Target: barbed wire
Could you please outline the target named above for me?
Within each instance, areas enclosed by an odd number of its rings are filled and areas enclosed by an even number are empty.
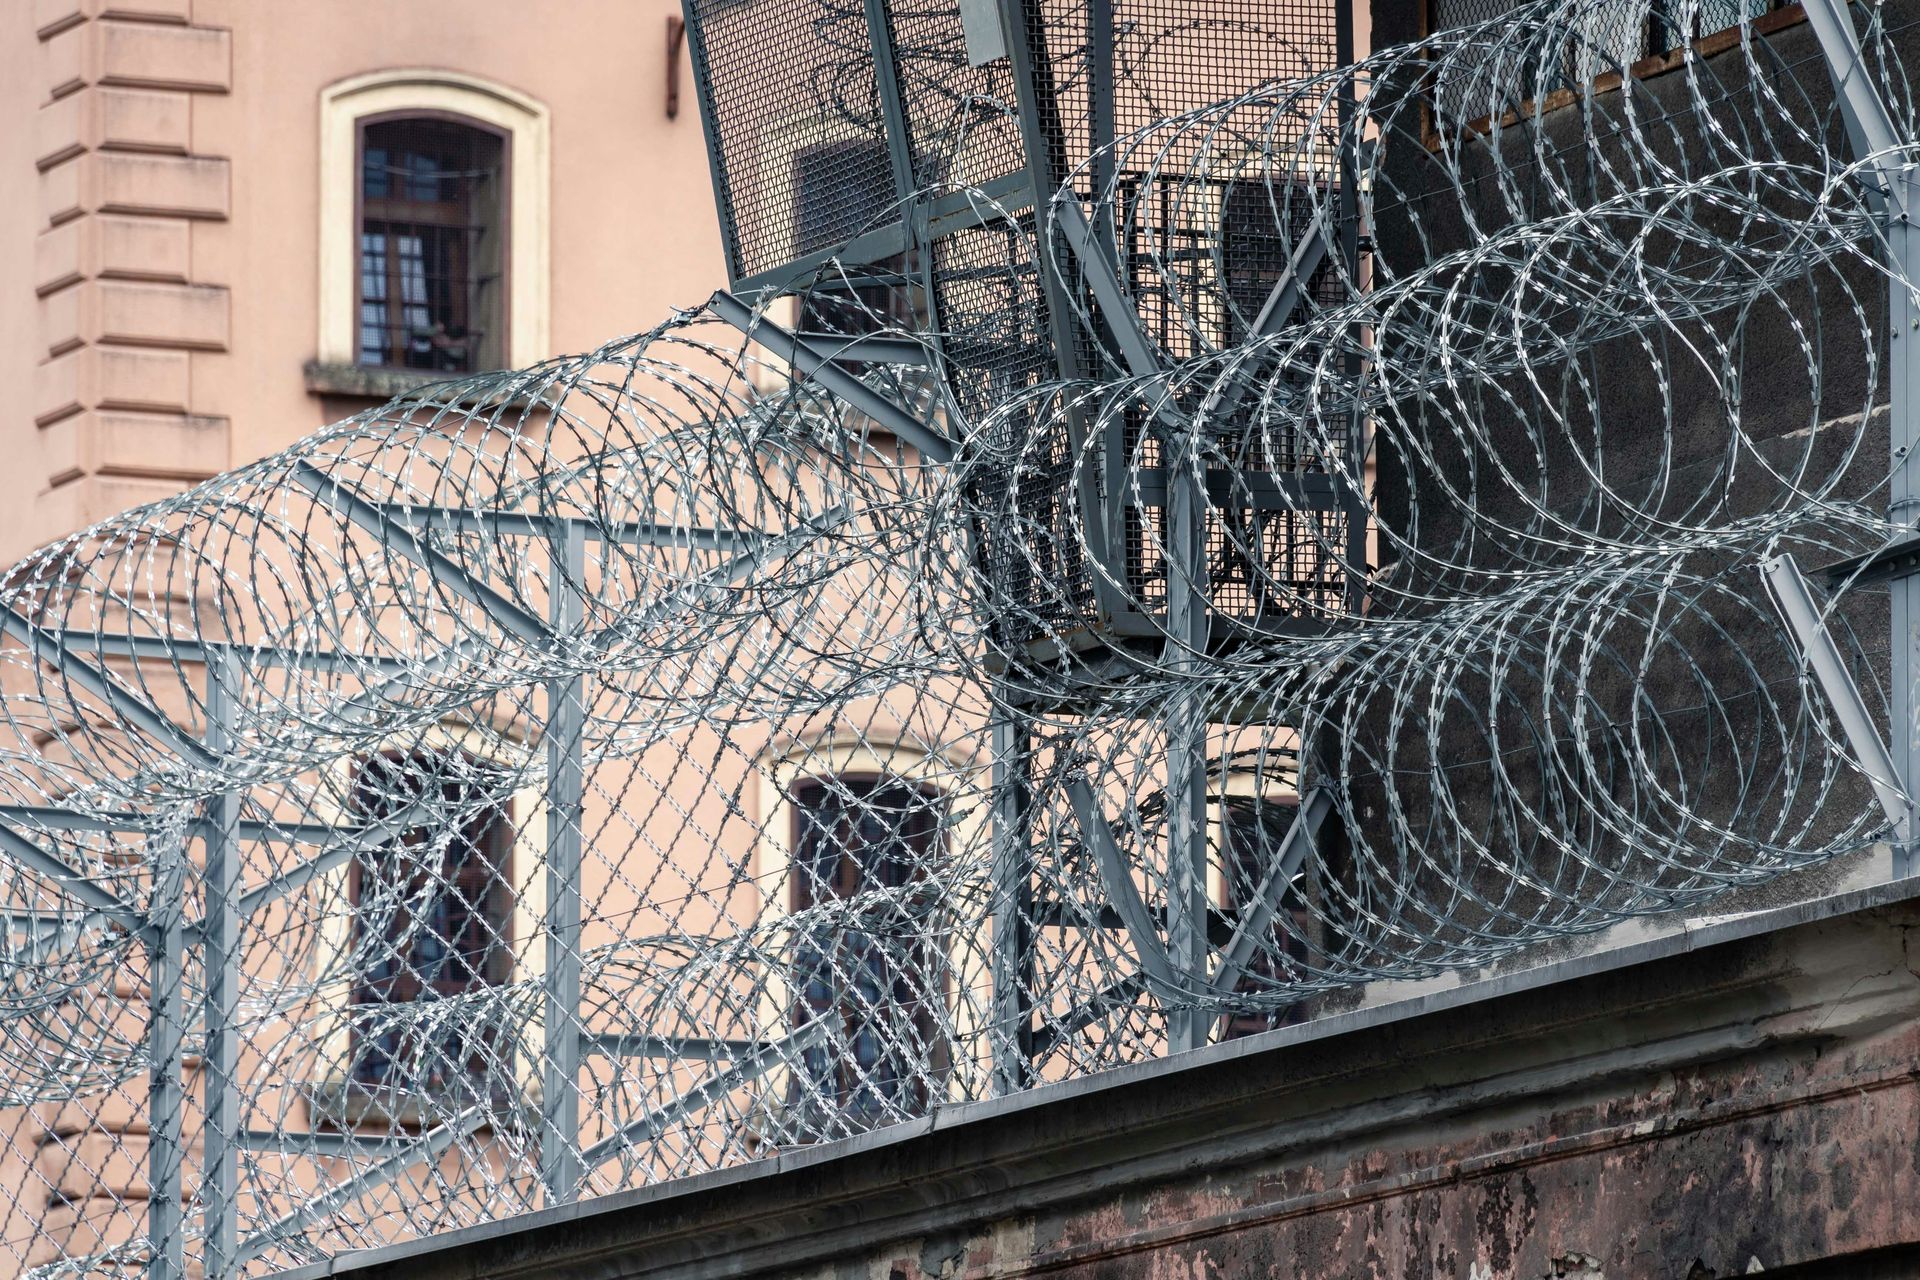
[[[1082,378],[964,354],[988,332],[1045,332],[1046,316],[945,306],[946,329],[913,329],[831,265],[821,278],[849,332],[910,340],[942,376],[878,359],[849,367],[956,441],[952,461],[931,460],[701,307],[584,356],[428,386],[181,495],[105,521],[29,557],[2,587],[0,1091],[16,1193],[0,1202],[0,1245],[34,1275],[105,1273],[154,1255],[148,1190],[172,1159],[186,1197],[178,1244],[211,1275],[266,1270],[847,1137],[964,1101],[1169,1053],[1179,1019],[1214,1040],[1318,1017],[1392,981],[1482,969],[1634,917],[1694,908],[1885,840],[1870,781],[1761,585],[1773,556],[1833,561],[1889,546],[1884,398],[1887,273],[1867,163],[1849,152],[1809,39],[1753,34],[1647,81],[1623,72],[1614,32],[1648,16],[1644,2],[1534,6],[1164,118],[1085,158],[1039,217],[1002,210],[1007,261],[973,273],[1032,305],[1063,298],[1086,342]],[[1884,595],[1843,579],[1824,614],[1884,728],[1888,637]],[[1085,259],[1057,251],[1079,220],[1111,228],[1140,341],[1130,348]],[[1911,113],[1897,39],[1874,14],[1865,42],[1878,88]],[[1709,29],[1698,5],[1664,5],[1679,32]]]

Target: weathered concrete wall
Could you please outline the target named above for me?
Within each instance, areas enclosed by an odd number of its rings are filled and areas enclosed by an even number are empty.
[[[1571,962],[1549,986],[1514,977],[1401,1012],[1372,1010],[992,1103],[751,1166],[311,1269],[366,1280],[532,1277],[577,1280],[744,1275],[920,1280],[924,1277],[1355,1277],[1516,1280],[1555,1276],[1717,1278],[1756,1270],[1786,1275],[1920,1275],[1920,1199],[1920,907],[1882,889],[1707,925],[1681,936]]]

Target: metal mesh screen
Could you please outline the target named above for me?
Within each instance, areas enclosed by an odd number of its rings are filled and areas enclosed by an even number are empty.
[[[723,229],[735,277],[766,271],[813,252],[830,248],[884,220],[894,203],[869,34],[862,5],[815,0],[693,0],[690,29],[699,60],[696,68],[709,116]]]

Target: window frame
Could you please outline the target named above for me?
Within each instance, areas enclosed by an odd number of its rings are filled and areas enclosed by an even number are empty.
[[[494,346],[494,358],[505,367],[524,367],[551,356],[551,119],[545,104],[508,86],[465,74],[435,69],[399,68],[356,75],[326,86],[320,93],[317,289],[315,358],[309,372],[309,388],[325,392],[328,381],[360,382],[368,376],[433,381],[460,374],[358,365],[359,329],[362,119],[442,116],[467,125],[480,125],[504,135],[508,170],[503,176],[501,207],[507,241],[502,258],[510,258],[500,293],[500,323],[504,340]]]
[[[357,1084],[353,1072],[353,997],[357,981],[346,962],[355,944],[353,858],[315,878],[321,913],[319,935],[311,949],[316,1001],[322,1027],[304,1090],[310,1125],[349,1126],[369,1123],[416,1127],[425,1116],[414,1095],[384,1096]],[[501,805],[508,812],[511,839],[504,853],[507,885],[511,895],[508,930],[510,965],[506,984],[541,983],[546,974],[546,949],[513,941],[538,938],[548,911],[547,882],[543,874],[519,875],[520,869],[545,866],[549,803],[544,788],[523,782],[506,793]],[[513,727],[448,719],[339,758],[327,766],[310,806],[312,820],[343,828],[356,823],[351,803],[358,772],[372,756],[456,751],[478,761],[510,755],[525,746]],[[511,1054],[518,1097],[504,1100],[502,1111],[530,1108],[539,1095],[544,1049],[544,1030],[535,1025],[521,1028]]]
[[[930,857],[936,863],[951,857],[947,836],[949,793],[929,782],[905,777],[896,772],[864,770],[817,770],[798,773],[788,784],[784,806],[790,826],[788,833],[789,871],[786,880],[787,909],[793,913],[818,904],[821,898],[808,890],[804,877],[794,874],[793,853],[799,849],[809,810],[798,801],[809,787],[830,794],[838,788],[866,788],[868,796],[890,788],[917,794],[938,816],[930,836]],[[933,1072],[950,1077],[952,1048],[942,1031],[941,1020],[928,1010],[916,1017],[916,1032],[930,1044]],[[942,1002],[951,1010],[955,996],[952,963],[940,963],[937,945],[922,939],[915,961],[926,968],[938,963]],[[812,1023],[819,1013],[811,1008],[802,992],[789,985],[788,1029],[796,1031]],[[848,1085],[850,1061],[843,1055],[830,1065],[842,1103],[854,1088]],[[932,1102],[925,1079],[906,1081],[916,1106],[924,1108]],[[834,992],[833,1015],[847,1022],[849,995],[844,989]],[[789,1095],[797,1083],[789,1076]],[[796,1105],[790,1096],[786,1105]]]
[[[769,744],[756,758],[749,790],[758,836],[752,856],[752,878],[763,887],[757,922],[762,929],[779,930],[795,902],[792,846],[797,817],[789,800],[795,788],[810,779],[879,774],[937,793],[949,808],[941,833],[944,857],[961,859],[990,839],[990,814],[979,798],[989,793],[990,764],[978,750],[959,744],[937,753],[889,737],[877,727],[859,738],[830,734]],[[969,990],[985,990],[988,953],[956,937],[943,957],[948,999],[947,1021],[954,1035],[945,1038],[947,1087],[945,1097],[924,1099],[928,1107],[965,1100],[965,1076],[981,1076],[993,1068],[982,1022],[987,1013],[966,997]],[[747,1116],[750,1141],[778,1148],[783,1127],[781,1113],[792,1087],[791,1069],[782,1063],[767,1072],[757,1113]],[[794,997],[786,970],[777,966],[767,974],[757,998],[756,1020],[774,1039],[792,1033]],[[989,885],[974,886],[982,898],[943,901],[943,908],[956,915],[983,910]]]
[[[355,319],[354,363],[361,368],[383,372],[457,377],[508,365],[507,354],[513,350],[514,320],[510,301],[513,295],[515,234],[511,207],[515,158],[512,131],[485,120],[449,110],[401,108],[354,117],[354,182],[353,221],[356,263],[352,283],[352,313]],[[494,211],[500,246],[500,268],[489,332],[485,331],[485,345],[476,347],[471,369],[458,371],[418,369],[386,362],[372,366],[361,361],[360,331],[364,293],[363,245],[367,212],[364,175],[367,129],[375,125],[422,121],[455,125],[493,136],[499,147],[498,196]],[[480,350],[503,358],[498,366],[480,357]]]
[[[516,795],[510,791],[499,803],[487,833],[488,846],[474,845],[479,853],[491,861],[491,877],[506,900],[498,920],[487,920],[496,933],[479,974],[466,992],[512,984],[517,965],[514,952],[519,895],[515,888],[516,850],[519,846]],[[343,1071],[348,1088],[376,1096],[410,1097],[422,1091],[388,1080],[364,1080],[359,1071],[364,1039],[351,1011],[371,1006],[419,1002],[429,989],[427,983],[409,1000],[363,1000],[360,995],[372,984],[364,974],[350,978],[347,1055]],[[434,745],[409,749],[388,748],[354,758],[350,770],[350,804],[357,801],[362,778],[381,760],[401,769],[410,760],[431,756],[443,758],[458,754],[473,762],[477,757],[457,747]],[[361,908],[367,858],[357,854],[347,860],[346,894],[353,913],[349,933],[349,947],[363,946],[366,937]],[[501,971],[497,977],[488,977],[485,970],[498,960]],[[379,816],[354,812],[359,821],[379,821]],[[405,834],[379,847],[389,849]]]

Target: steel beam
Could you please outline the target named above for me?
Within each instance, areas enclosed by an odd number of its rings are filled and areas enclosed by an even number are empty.
[[[225,1280],[234,1273],[238,1233],[238,1150],[243,1145],[237,1075],[239,1048],[237,1004],[240,990],[241,924],[238,902],[242,865],[239,836],[240,795],[226,788],[209,800],[202,830],[205,852],[204,913],[200,931],[206,986],[202,1080],[204,1123],[202,1143],[204,1171],[200,1195],[204,1244],[203,1271],[208,1280]],[[222,757],[236,748],[234,699],[239,690],[239,670],[230,653],[207,665],[205,700],[208,748]]]
[[[1249,338],[1270,337],[1285,327],[1299,303],[1307,284],[1325,257],[1328,233],[1326,210],[1324,206],[1318,209],[1301,239],[1296,243],[1287,263],[1250,325]],[[1217,385],[1200,410],[1200,417],[1232,415],[1249,388],[1250,378],[1236,375],[1222,387]],[[1326,485],[1331,493],[1331,477],[1317,476],[1311,478]],[[1296,478],[1303,481],[1309,478],[1303,475]]]
[[[414,1142],[359,1173],[310,1198],[237,1247],[234,1264],[238,1269],[308,1226],[333,1215],[350,1202],[388,1183],[413,1164],[435,1159],[456,1142],[472,1134],[492,1118],[491,1108],[478,1104],[422,1135]]]
[[[1327,247],[1327,209],[1323,206],[1316,210],[1312,219],[1294,248],[1285,267],[1250,326],[1250,337],[1266,337],[1280,332],[1288,323],[1314,273],[1324,258]]]
[[[1032,1016],[1033,958],[1033,877],[1030,820],[1032,797],[1030,752],[1032,739],[1031,726],[996,690],[997,708],[992,726],[992,837],[991,958],[993,1089],[997,1096],[1016,1092],[1031,1086],[1035,1035]]]
[[[291,477],[310,491],[319,502],[334,509],[359,528],[377,537],[384,549],[396,552],[428,573],[438,585],[478,607],[500,629],[529,643],[546,644],[552,637],[546,625],[514,601],[470,575],[464,567],[426,542],[420,533],[392,517],[381,506],[302,459],[293,464]]]
[[[1206,506],[1196,468],[1178,450],[1168,457],[1170,494],[1166,511],[1167,619],[1165,662],[1172,671],[1188,678],[1167,709],[1167,947],[1172,963],[1194,990],[1208,966],[1207,828],[1208,808],[1207,714],[1197,684],[1211,634],[1204,527]],[[1169,1035],[1173,1052],[1201,1048],[1208,1040],[1213,1019],[1192,1001],[1180,1001],[1169,1008]]]
[[[795,335],[797,339],[832,359],[840,362],[889,364],[931,369],[933,363],[925,346],[915,339],[882,334],[854,335],[803,332]]]
[[[715,315],[800,371],[850,407],[868,417],[931,461],[948,464],[954,456],[954,442],[836,364],[830,355],[819,350],[765,317],[756,314],[751,306],[724,290],[714,295],[709,305]]]
[[[245,920],[263,905],[296,890],[342,864],[358,850],[398,838],[423,818],[433,821],[437,815],[432,807],[422,802],[416,802],[381,820],[356,827],[332,829],[339,842],[328,847],[314,857],[285,870],[241,895],[235,908],[241,920]]]
[[[184,1089],[184,1064],[187,1020],[185,958],[186,849],[175,847],[160,849],[156,858],[154,893],[154,926],[149,938],[147,1051],[149,1060],[146,1118],[148,1131],[147,1270],[148,1280],[186,1280]]]
[[[144,933],[150,925],[148,915],[102,885],[98,880],[71,867],[66,861],[0,822],[0,852],[54,883],[64,892],[100,916],[119,924],[131,932]]]
[[[124,657],[174,663],[188,662],[205,663],[230,654],[253,665],[332,671],[354,671],[372,668],[393,672],[408,670],[404,660],[367,655],[347,655],[326,651],[303,651],[280,646],[97,632],[84,629],[63,629],[48,633],[66,648],[103,657]]]
[[[1901,785],[1898,764],[1880,734],[1792,555],[1779,555],[1762,563],[1762,574],[1784,618],[1800,646],[1806,665],[1824,692],[1889,821],[1901,868],[1895,869],[1904,875],[1913,833],[1912,805]]]
[[[582,1165],[589,1173],[634,1141],[651,1141],[690,1112],[702,1109],[781,1064],[793,1060],[825,1038],[830,1027],[825,1019],[816,1019],[782,1039],[765,1044],[760,1049],[736,1061],[734,1065],[711,1076],[658,1109],[650,1111],[591,1146],[581,1156]]]
[[[666,1036],[649,1033],[617,1032],[582,1033],[580,1038],[582,1050],[608,1057],[685,1058],[712,1060],[724,1057],[735,1058],[758,1053],[770,1047],[769,1042],[758,1040]]]
[[[9,606],[0,607],[0,630],[25,646],[35,659],[55,667],[67,679],[99,697],[124,722],[162,742],[193,763],[205,768],[214,762],[201,744],[141,696],[127,689],[105,672],[64,644],[54,634],[27,619]]]
[[[548,1205],[569,1202],[576,1196],[584,1173],[579,1157],[580,1113],[580,1037],[584,759],[587,679],[574,674],[546,681],[547,718],[542,737],[548,775],[546,872],[547,910],[543,1005],[544,1049],[540,1167]],[[562,639],[576,635],[584,623],[585,554],[583,532],[570,521],[551,530],[549,573],[550,626]]]
[[[1129,931],[1147,978],[1162,998],[1182,999],[1191,989],[1178,981],[1171,956],[1161,941],[1160,931],[1132,879],[1131,869],[1111,832],[1097,798],[1083,774],[1066,779],[1065,789],[1085,843],[1090,847],[1108,897]]]
[[[663,598],[654,601],[634,617],[619,623],[619,630],[626,632],[641,631],[678,612],[692,607],[687,598],[700,592],[725,587],[741,580],[765,563],[768,556],[790,545],[824,533],[852,519],[853,511],[842,503],[795,527],[763,538],[731,560],[702,571],[696,578],[677,587]]]
[[[229,1139],[238,1150],[270,1152],[281,1155],[292,1153],[332,1159],[350,1159],[370,1156],[385,1157],[409,1154],[420,1140],[412,1135],[397,1136],[389,1132],[367,1134],[350,1131],[332,1132],[310,1130],[290,1131],[274,1131],[238,1130]],[[209,1280],[213,1280],[214,1273],[209,1270]]]
[[[1896,216],[1909,210],[1908,194],[1896,176],[1908,163],[1898,152],[1906,144],[1889,109],[1869,75],[1850,16],[1848,0],[1805,0],[1803,10],[1820,46],[1836,89],[1836,98],[1851,145],[1858,160],[1878,157],[1871,170],[1877,192],[1888,203]]]
[[[1067,1038],[1100,1021],[1115,1009],[1130,1006],[1144,990],[1144,982],[1140,973],[1133,973],[1108,983],[1062,1018],[1045,1020],[1034,1035],[1032,1052],[1036,1060],[1042,1057]]]
[[[1141,379],[1156,378],[1163,372],[1158,353],[1140,326],[1137,309],[1125,292],[1109,257],[1103,251],[1076,199],[1058,199],[1051,205],[1066,242],[1077,259],[1098,308],[1109,329],[1130,372]]]
[[[1807,0],[1804,10],[1825,58],[1856,159],[1871,163],[1876,208],[1883,217],[1884,256],[1888,272],[1889,450],[1888,520],[1897,527],[1912,528],[1920,514],[1920,394],[1920,309],[1914,291],[1920,284],[1920,231],[1912,217],[1920,208],[1920,185],[1912,161],[1913,140],[1903,135],[1890,108],[1869,75],[1846,0]],[[1920,585],[1912,575],[1890,578],[1890,749],[1882,760],[1873,759],[1884,749],[1869,719],[1857,731],[1845,721],[1860,716],[1857,690],[1848,710],[1846,687],[1821,678],[1851,740],[1869,774],[1899,840],[1894,869],[1897,877],[1916,871],[1911,804],[1920,792]],[[1796,565],[1768,573],[1769,579],[1810,600]],[[1831,647],[1822,627],[1808,654],[1811,666],[1822,640]]]
[[[895,197],[891,212],[907,226],[911,249],[919,247],[911,242],[915,232],[913,204],[920,188],[915,168],[909,120],[903,98],[889,9],[886,0],[864,0],[863,5],[874,62],[874,84],[881,112],[883,140],[889,159]]]

